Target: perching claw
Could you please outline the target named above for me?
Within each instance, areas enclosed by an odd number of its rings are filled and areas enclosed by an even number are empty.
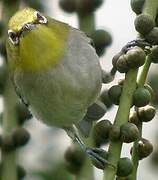
[[[100,169],[104,169],[107,165],[113,167],[111,168],[116,168],[111,164],[104,158],[100,155],[100,152],[103,152],[104,150],[97,148],[92,148],[86,147],[82,140],[80,138],[77,131],[76,127],[74,125],[70,128],[64,128],[69,136],[73,141],[78,143],[83,150],[88,156],[91,160],[93,164],[97,164],[97,168],[99,165]]]
[[[146,42],[146,40],[144,39],[137,39],[132,41],[131,41],[126,44],[121,50],[121,52],[125,53],[130,49],[133,47],[137,46],[143,49],[145,49],[147,47],[152,47],[150,43]]]

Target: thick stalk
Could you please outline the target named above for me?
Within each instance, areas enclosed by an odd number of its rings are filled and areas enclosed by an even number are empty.
[[[81,30],[85,32],[89,35],[95,30],[95,17],[93,11],[92,13],[84,14],[82,14],[78,13],[79,22],[79,26]]]
[[[4,136],[10,133],[17,125],[17,120],[16,107],[15,109],[17,102],[17,96],[16,96],[9,78],[6,81],[5,89],[4,92],[3,97],[4,95],[3,101],[4,105],[3,120],[3,136]],[[13,151],[9,153],[6,153],[2,151],[2,166],[3,164],[2,173],[2,180],[17,180],[16,161],[16,153],[17,152]],[[16,12],[19,6],[19,1],[14,1],[14,2],[10,4],[4,1],[3,0],[2,9],[2,20],[5,24],[4,35],[3,37],[5,41],[5,38],[7,30],[7,24],[9,19],[12,14]]]
[[[129,114],[132,103],[132,98],[134,90],[135,92],[136,87],[137,69],[131,69],[126,75],[124,84],[122,94],[120,98],[120,102],[119,106],[114,123],[115,125],[120,126],[128,121]],[[120,157],[122,147],[122,143],[119,141],[115,142],[111,142],[109,148],[108,153],[109,151],[109,156],[108,161],[116,167],[115,169],[110,167],[110,166],[107,167],[104,172],[104,180],[114,180],[115,178],[116,173],[117,169],[117,164]]]
[[[123,89],[122,96],[121,96],[119,108],[115,119],[115,124],[119,125],[119,126],[123,123],[127,122],[132,101],[132,96],[134,91],[136,87],[136,81],[137,73],[135,69],[135,72],[131,72],[131,71],[127,73],[125,83]],[[112,142],[109,147],[109,162],[111,163],[117,167],[117,163],[120,157],[122,144],[121,142]],[[156,13],[157,13],[158,1],[156,0],[146,0],[144,11],[145,14],[149,14],[155,21]],[[116,172],[117,171],[109,167],[108,166],[104,173],[104,179],[107,180],[114,180]],[[148,70],[150,66],[150,62],[148,61],[146,61],[146,62],[143,69],[144,69],[141,74],[139,79],[139,83],[143,83],[146,78]],[[129,78],[134,77],[133,80],[133,82],[129,82],[128,79]],[[130,86],[131,88],[131,94],[128,93]],[[140,133],[142,128],[142,127],[140,124]],[[138,166],[137,161],[134,161],[137,163],[134,165]],[[125,95],[128,94],[128,96]],[[136,179],[131,179],[134,180]]]
[[[158,1],[156,0],[146,0],[145,7],[144,5],[143,13],[146,14],[150,15],[152,18],[154,22],[158,11]],[[139,75],[137,79],[138,86],[143,86],[145,84],[147,76],[151,63],[151,61],[150,56],[147,56],[146,61],[143,67],[140,71]],[[139,140],[137,140],[134,144],[133,148],[132,159],[134,165],[134,169],[131,176],[130,177],[131,180],[136,180],[137,178],[137,171],[139,163],[139,159],[137,151],[137,147],[136,149]],[[140,134],[140,139],[142,136],[142,131],[143,123],[141,122],[139,122],[138,127]]]
[[[79,25],[79,29],[86,33],[86,34],[90,35],[95,29],[95,17],[93,12],[91,13],[84,14],[78,13]],[[93,166],[89,159],[87,159],[82,169],[82,170],[79,175],[77,175],[76,179],[79,180],[94,180],[94,171]],[[87,138],[82,137],[83,140],[85,144],[89,147],[93,146],[93,142],[91,138],[85,139]]]

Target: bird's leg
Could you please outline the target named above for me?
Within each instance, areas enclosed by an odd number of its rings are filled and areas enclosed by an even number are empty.
[[[114,168],[116,168],[105,159],[101,156],[99,154],[105,150],[98,148],[92,148],[86,147],[82,140],[80,138],[76,127],[75,126],[74,124],[73,126],[68,128],[66,127],[63,128],[66,130],[66,131],[68,135],[73,141],[73,142],[77,142],[83,150],[93,162],[95,162],[100,165],[101,168],[102,166],[102,169],[106,168],[104,167],[108,165]]]
[[[125,53],[130,49],[135,46],[137,46],[143,49],[145,49],[147,47],[151,47],[151,44],[145,41],[147,40],[143,39],[137,39],[132,41],[131,41],[126,44],[122,49],[121,52]]]

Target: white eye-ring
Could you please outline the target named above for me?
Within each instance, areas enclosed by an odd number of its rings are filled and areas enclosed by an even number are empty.
[[[48,20],[47,21],[46,17],[42,16],[37,10],[35,13],[35,17],[36,16],[38,22],[42,24],[47,24]]]
[[[18,37],[17,33],[11,30],[8,30],[8,35],[9,39],[13,45],[18,45],[19,41],[19,37]]]

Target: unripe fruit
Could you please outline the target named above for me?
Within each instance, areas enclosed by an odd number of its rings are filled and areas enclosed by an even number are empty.
[[[153,46],[151,50],[151,54],[149,55],[153,63],[158,63],[158,45],[154,46]]]
[[[128,64],[130,68],[137,68],[143,65],[145,61],[146,55],[144,51],[139,47],[136,46],[132,48],[126,53],[127,59],[127,64]]]
[[[75,174],[79,173],[85,161],[85,159],[86,157],[84,152],[77,146],[71,146],[66,150],[65,154],[66,166],[69,172],[73,173],[71,174]]]
[[[102,5],[103,1],[104,0],[78,0],[77,3],[77,10],[81,13],[86,13],[93,12],[94,11]]]
[[[116,63],[116,69],[121,73],[126,73],[129,69],[127,62],[127,58],[126,54],[122,54],[124,55],[121,55],[118,59]]]
[[[129,118],[128,122],[132,123],[136,125],[140,122],[139,118],[136,111],[132,112],[130,112]]]
[[[115,67],[116,69],[116,65],[118,60],[121,55],[124,55],[122,54],[124,53],[121,52],[117,53],[117,54],[113,56],[112,63],[114,68]]]
[[[12,135],[13,136],[13,140],[16,147],[20,147],[26,145],[28,142],[30,138],[30,135],[27,130],[21,127],[19,127],[16,129],[15,130]]]
[[[60,7],[65,11],[69,13],[72,13],[76,11],[76,0],[60,0],[59,3]]]
[[[150,105],[143,107],[138,109],[138,112],[139,118],[142,122],[146,122],[151,121],[154,117],[156,113],[156,109],[152,106],[148,106]]]
[[[93,138],[96,146],[98,147],[103,144],[107,143],[109,137],[109,133],[112,126],[111,122],[108,120],[103,120],[99,121],[94,127],[93,130],[92,134],[93,132]]]
[[[147,105],[149,103],[151,99],[151,95],[149,91],[145,88],[144,87],[140,87],[138,88],[134,91],[133,98],[133,102],[135,106],[140,107]]]
[[[136,125],[131,123],[126,123],[122,125],[120,130],[121,136],[121,138],[120,136],[122,142],[129,143],[133,142],[137,140],[139,136],[139,131]]]
[[[111,87],[108,92],[109,97],[114,104],[117,105],[119,104],[120,98],[122,91],[122,86],[120,85],[115,85]]]
[[[147,41],[148,42],[152,44],[153,45],[158,45],[158,27],[154,27],[145,37]]]
[[[114,79],[114,74],[113,76],[110,72],[106,72],[106,71],[102,69],[102,83],[106,83],[105,84],[112,82]]]
[[[28,6],[32,8],[37,9],[39,11],[44,11],[44,10],[43,6],[42,1],[36,0],[37,1],[33,0],[25,0],[25,2],[27,5]]]
[[[17,168],[17,170],[18,180],[22,180],[26,175],[26,171],[25,170],[22,166],[18,165]]]
[[[96,153],[101,157],[106,160],[107,160],[108,156],[108,152],[104,150],[99,148],[96,148],[92,151]],[[92,159],[92,161],[93,165],[99,169],[103,169],[101,170],[105,169],[105,164],[104,166],[100,164],[102,163],[98,163],[98,161],[94,159]]]
[[[111,35],[106,31],[101,29],[99,30],[94,31],[91,35],[92,40],[93,39],[97,54],[100,56],[102,55],[106,47],[110,45],[112,43],[112,39]]]
[[[109,139],[112,141],[117,141],[120,137],[120,127],[116,126],[117,125],[112,125],[112,126],[109,133]]]
[[[151,96],[152,99],[155,95],[155,93],[151,86],[149,84],[145,84],[144,87],[145,88],[150,92]]]
[[[151,16],[145,14],[141,14],[137,16],[134,23],[135,24],[135,28],[140,34],[145,35],[146,35],[154,28],[155,24],[151,17]]]
[[[113,104],[108,95],[108,90],[103,90],[103,91],[100,96],[100,99],[104,104],[107,108],[111,108],[111,107]]]
[[[131,0],[131,4],[130,2],[132,10],[137,14],[143,13],[142,12],[142,11],[144,4],[145,0]]]
[[[100,101],[97,101],[89,107],[86,114],[86,118],[90,120],[98,120],[102,117],[103,117],[106,112],[106,108],[104,104]]]
[[[125,157],[126,158],[120,158],[120,160],[118,162],[117,171],[117,175],[121,177],[125,177],[130,175],[132,173],[133,169],[133,164],[131,160],[129,158]]]
[[[137,147],[137,152],[140,160],[148,156],[152,153],[153,149],[153,145],[151,144],[149,140],[143,138],[138,142]]]

